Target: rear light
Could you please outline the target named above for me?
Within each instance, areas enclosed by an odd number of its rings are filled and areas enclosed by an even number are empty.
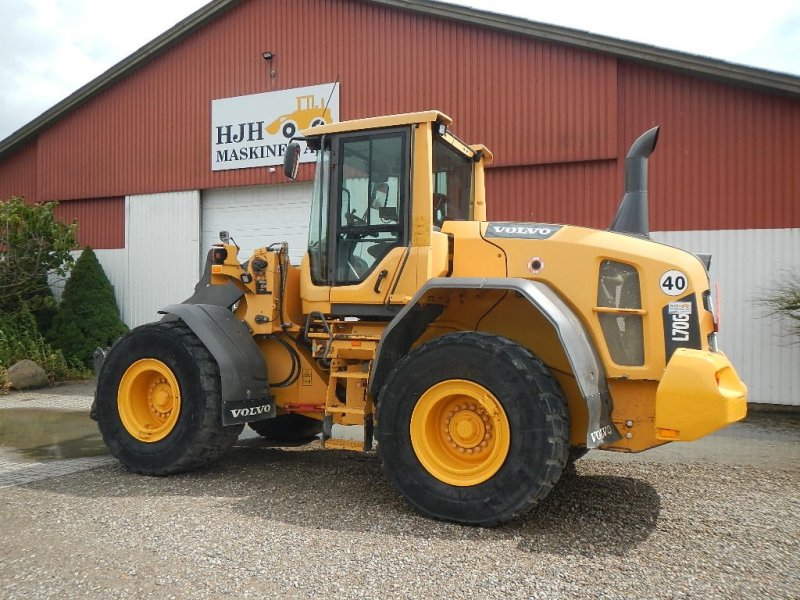
[[[714,327],[714,332],[718,332],[720,320],[719,315],[719,284],[715,283],[715,297],[712,299],[710,290],[706,290],[703,294],[703,304],[705,309],[712,314]]]
[[[212,263],[219,265],[223,264],[227,258],[228,254],[226,249],[223,247],[216,247],[212,249]]]

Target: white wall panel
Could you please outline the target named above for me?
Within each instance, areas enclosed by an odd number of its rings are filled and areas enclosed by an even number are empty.
[[[766,230],[673,231],[651,233],[654,240],[694,252],[712,253],[711,271],[712,289],[715,281],[719,282],[721,311],[720,347],[731,359],[740,375],[749,387],[750,402],[800,406],[800,342],[786,334],[786,321],[770,316],[760,300],[779,283],[788,270],[800,268],[800,229]]]
[[[207,250],[215,243],[219,243],[218,233],[223,230],[228,231],[240,247],[239,260],[246,260],[254,249],[285,241],[289,242],[291,262],[298,265],[306,249],[312,190],[312,183],[297,183],[270,186],[244,187],[207,190],[203,194],[201,261],[205,261]]]
[[[160,319],[157,311],[167,305],[181,302],[192,294],[200,274],[198,257],[199,253],[200,195],[197,191],[131,196],[126,197],[127,288],[125,295],[124,321],[131,327]]]

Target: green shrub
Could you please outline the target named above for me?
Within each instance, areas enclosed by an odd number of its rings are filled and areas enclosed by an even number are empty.
[[[774,290],[764,297],[762,301],[768,308],[768,314],[786,319],[787,327],[787,333],[797,339],[793,340],[800,343],[800,268],[783,273],[782,281],[775,286]]]
[[[34,361],[44,369],[52,381],[57,381],[88,378],[91,374],[82,364],[75,360],[68,361],[60,350],[55,349],[45,341],[38,328],[35,317],[27,304],[22,304],[15,313],[1,313],[0,318],[0,389],[7,384],[6,369],[20,360],[27,359]]]
[[[47,338],[68,357],[74,357],[87,367],[92,366],[92,359],[95,349],[108,347],[119,337],[126,332],[127,328],[121,320],[113,289],[94,252],[87,246],[76,262],[70,277],[67,281],[57,315],[53,320],[53,325]]]
[[[63,277],[73,261],[70,251],[75,248],[77,224],[67,225],[57,220],[54,214],[56,203],[29,204],[19,197],[13,197],[8,200],[0,200],[0,313],[7,316],[16,312],[23,303],[27,303],[30,310],[37,314],[40,310],[53,311],[52,295],[48,286],[47,274]],[[47,324],[48,315],[42,314],[43,325]]]

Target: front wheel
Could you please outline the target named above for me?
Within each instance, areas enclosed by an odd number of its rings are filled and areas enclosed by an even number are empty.
[[[123,465],[136,472],[153,475],[164,475],[188,470],[210,462],[235,442],[244,425],[223,426],[221,416],[221,386],[218,366],[210,353],[191,330],[179,320],[145,325],[130,331],[114,345],[104,363],[98,378],[96,398],[96,414],[99,428],[109,450]]]
[[[423,344],[401,360],[390,375],[378,399],[377,427],[378,451],[388,478],[408,501],[426,515],[456,522],[486,526],[500,524],[528,511],[547,496],[562,474],[568,453],[568,420],[565,400],[558,385],[543,363],[526,349],[507,339],[479,332],[463,332],[443,336]]]

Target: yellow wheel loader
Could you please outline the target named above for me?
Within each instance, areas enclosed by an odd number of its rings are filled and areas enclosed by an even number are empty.
[[[118,341],[102,360],[93,414],[112,453],[130,470],[160,476],[197,467],[222,455],[247,424],[262,436],[278,440],[306,440],[321,436],[324,448],[370,452],[375,439],[386,476],[409,503],[428,516],[490,527],[528,511],[549,493],[569,463],[589,449],[638,452],[669,442],[695,440],[746,416],[746,388],[716,344],[716,320],[705,258],[649,240],[647,218],[647,161],[657,142],[657,127],[635,140],[626,159],[626,193],[608,231],[545,223],[488,222],[483,170],[494,158],[486,147],[464,143],[450,132],[451,118],[433,111],[321,125],[305,131],[301,140],[317,154],[307,251],[298,267],[290,263],[285,242],[257,249],[243,264],[229,235],[209,251],[204,275],[189,299],[164,308],[161,321],[134,329]],[[284,172],[296,178],[301,147],[295,140],[286,149]]]

